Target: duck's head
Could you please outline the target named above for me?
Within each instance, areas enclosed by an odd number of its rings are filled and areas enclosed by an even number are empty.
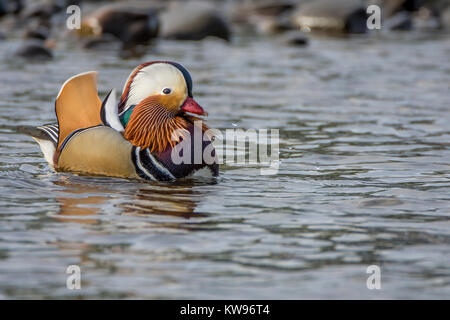
[[[188,71],[177,62],[157,61],[141,64],[131,73],[126,82],[118,108],[120,120],[125,129],[124,135],[127,140],[140,147],[162,152],[169,142],[172,146],[172,132],[177,129],[187,129],[191,118],[187,113],[199,115],[207,115],[203,108],[193,99],[192,90],[192,80]]]

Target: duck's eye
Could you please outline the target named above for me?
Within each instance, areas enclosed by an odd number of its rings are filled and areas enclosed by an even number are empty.
[[[171,93],[173,91],[169,88],[164,88],[163,91],[164,95],[165,93],[166,95]]]

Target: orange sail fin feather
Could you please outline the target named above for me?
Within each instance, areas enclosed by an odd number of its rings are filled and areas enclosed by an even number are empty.
[[[56,99],[55,105],[56,115],[59,126],[59,135],[58,139],[57,150],[60,150],[61,146],[64,141],[73,131],[83,128],[95,126],[102,123],[100,116],[101,105],[101,101],[98,96],[97,87],[97,72],[87,72],[75,76],[67,80],[63,85]]]

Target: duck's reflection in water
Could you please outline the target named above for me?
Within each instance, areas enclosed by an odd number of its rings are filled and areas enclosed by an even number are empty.
[[[64,188],[61,192],[63,194],[68,194],[68,196],[60,196],[56,197],[56,200],[59,204],[59,211],[55,219],[64,222],[74,222],[86,224],[94,224],[99,221],[95,217],[99,212],[102,204],[106,202],[108,198],[106,194],[109,190],[102,189],[88,185],[77,183],[72,183],[63,177],[59,180],[53,183]]]
[[[123,210],[123,214],[140,215],[146,215],[150,214],[157,215],[166,215],[187,218],[207,216],[203,213],[195,213],[199,196],[194,194],[192,187],[180,186],[157,186],[159,187],[140,188],[135,194],[132,200],[119,205]]]
[[[56,199],[60,205],[59,212],[55,218],[60,221],[75,222],[89,224],[100,222],[102,213],[115,213],[125,215],[160,215],[187,218],[204,217],[208,215],[196,211],[197,205],[204,196],[199,192],[194,191],[192,183],[174,184],[166,184],[158,183],[145,185],[141,183],[134,185],[130,182],[125,182],[122,184],[116,182],[108,184],[103,180],[99,182],[94,180],[86,183],[79,183],[75,182],[70,179],[61,179],[53,183],[64,188],[61,193],[69,196],[58,196]]]
[[[89,270],[90,274],[115,274],[128,275],[135,270],[121,263],[126,259],[135,259],[139,262],[142,258],[142,246],[146,247],[145,256],[146,261],[158,261],[162,259],[171,259],[173,252],[166,256],[162,256],[158,246],[147,243],[146,236],[153,234],[182,234],[206,230],[212,231],[217,226],[204,218],[194,219],[208,215],[199,212],[198,205],[205,201],[205,191],[198,191],[190,182],[173,184],[151,183],[147,184],[123,180],[114,180],[73,177],[64,177],[55,182],[60,190],[56,199],[60,206],[58,213],[52,217],[60,223],[70,223],[74,225],[67,228],[68,232],[50,244],[56,247],[62,255],[71,257],[71,263],[77,264],[84,270]],[[82,286],[95,290],[96,277],[85,276],[82,280]],[[148,270],[152,278],[160,278],[165,276],[165,271],[156,267]],[[121,293],[121,297],[134,297],[134,290]]]
[[[57,200],[60,204],[59,216],[63,216],[65,218],[57,218],[59,221],[76,222],[88,224],[93,224],[97,222],[97,219],[91,219],[87,217],[94,216],[98,214],[99,209],[98,205],[100,205],[105,202],[109,198],[101,196],[88,196],[86,197],[76,198],[62,197],[58,197]]]

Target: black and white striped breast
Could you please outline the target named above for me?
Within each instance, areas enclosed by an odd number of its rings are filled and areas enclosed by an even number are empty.
[[[142,149],[139,147],[133,146],[131,153],[133,163],[134,163],[136,171],[140,177],[146,180],[161,181],[170,181],[175,180],[175,176],[153,155],[151,153],[148,149]]]

